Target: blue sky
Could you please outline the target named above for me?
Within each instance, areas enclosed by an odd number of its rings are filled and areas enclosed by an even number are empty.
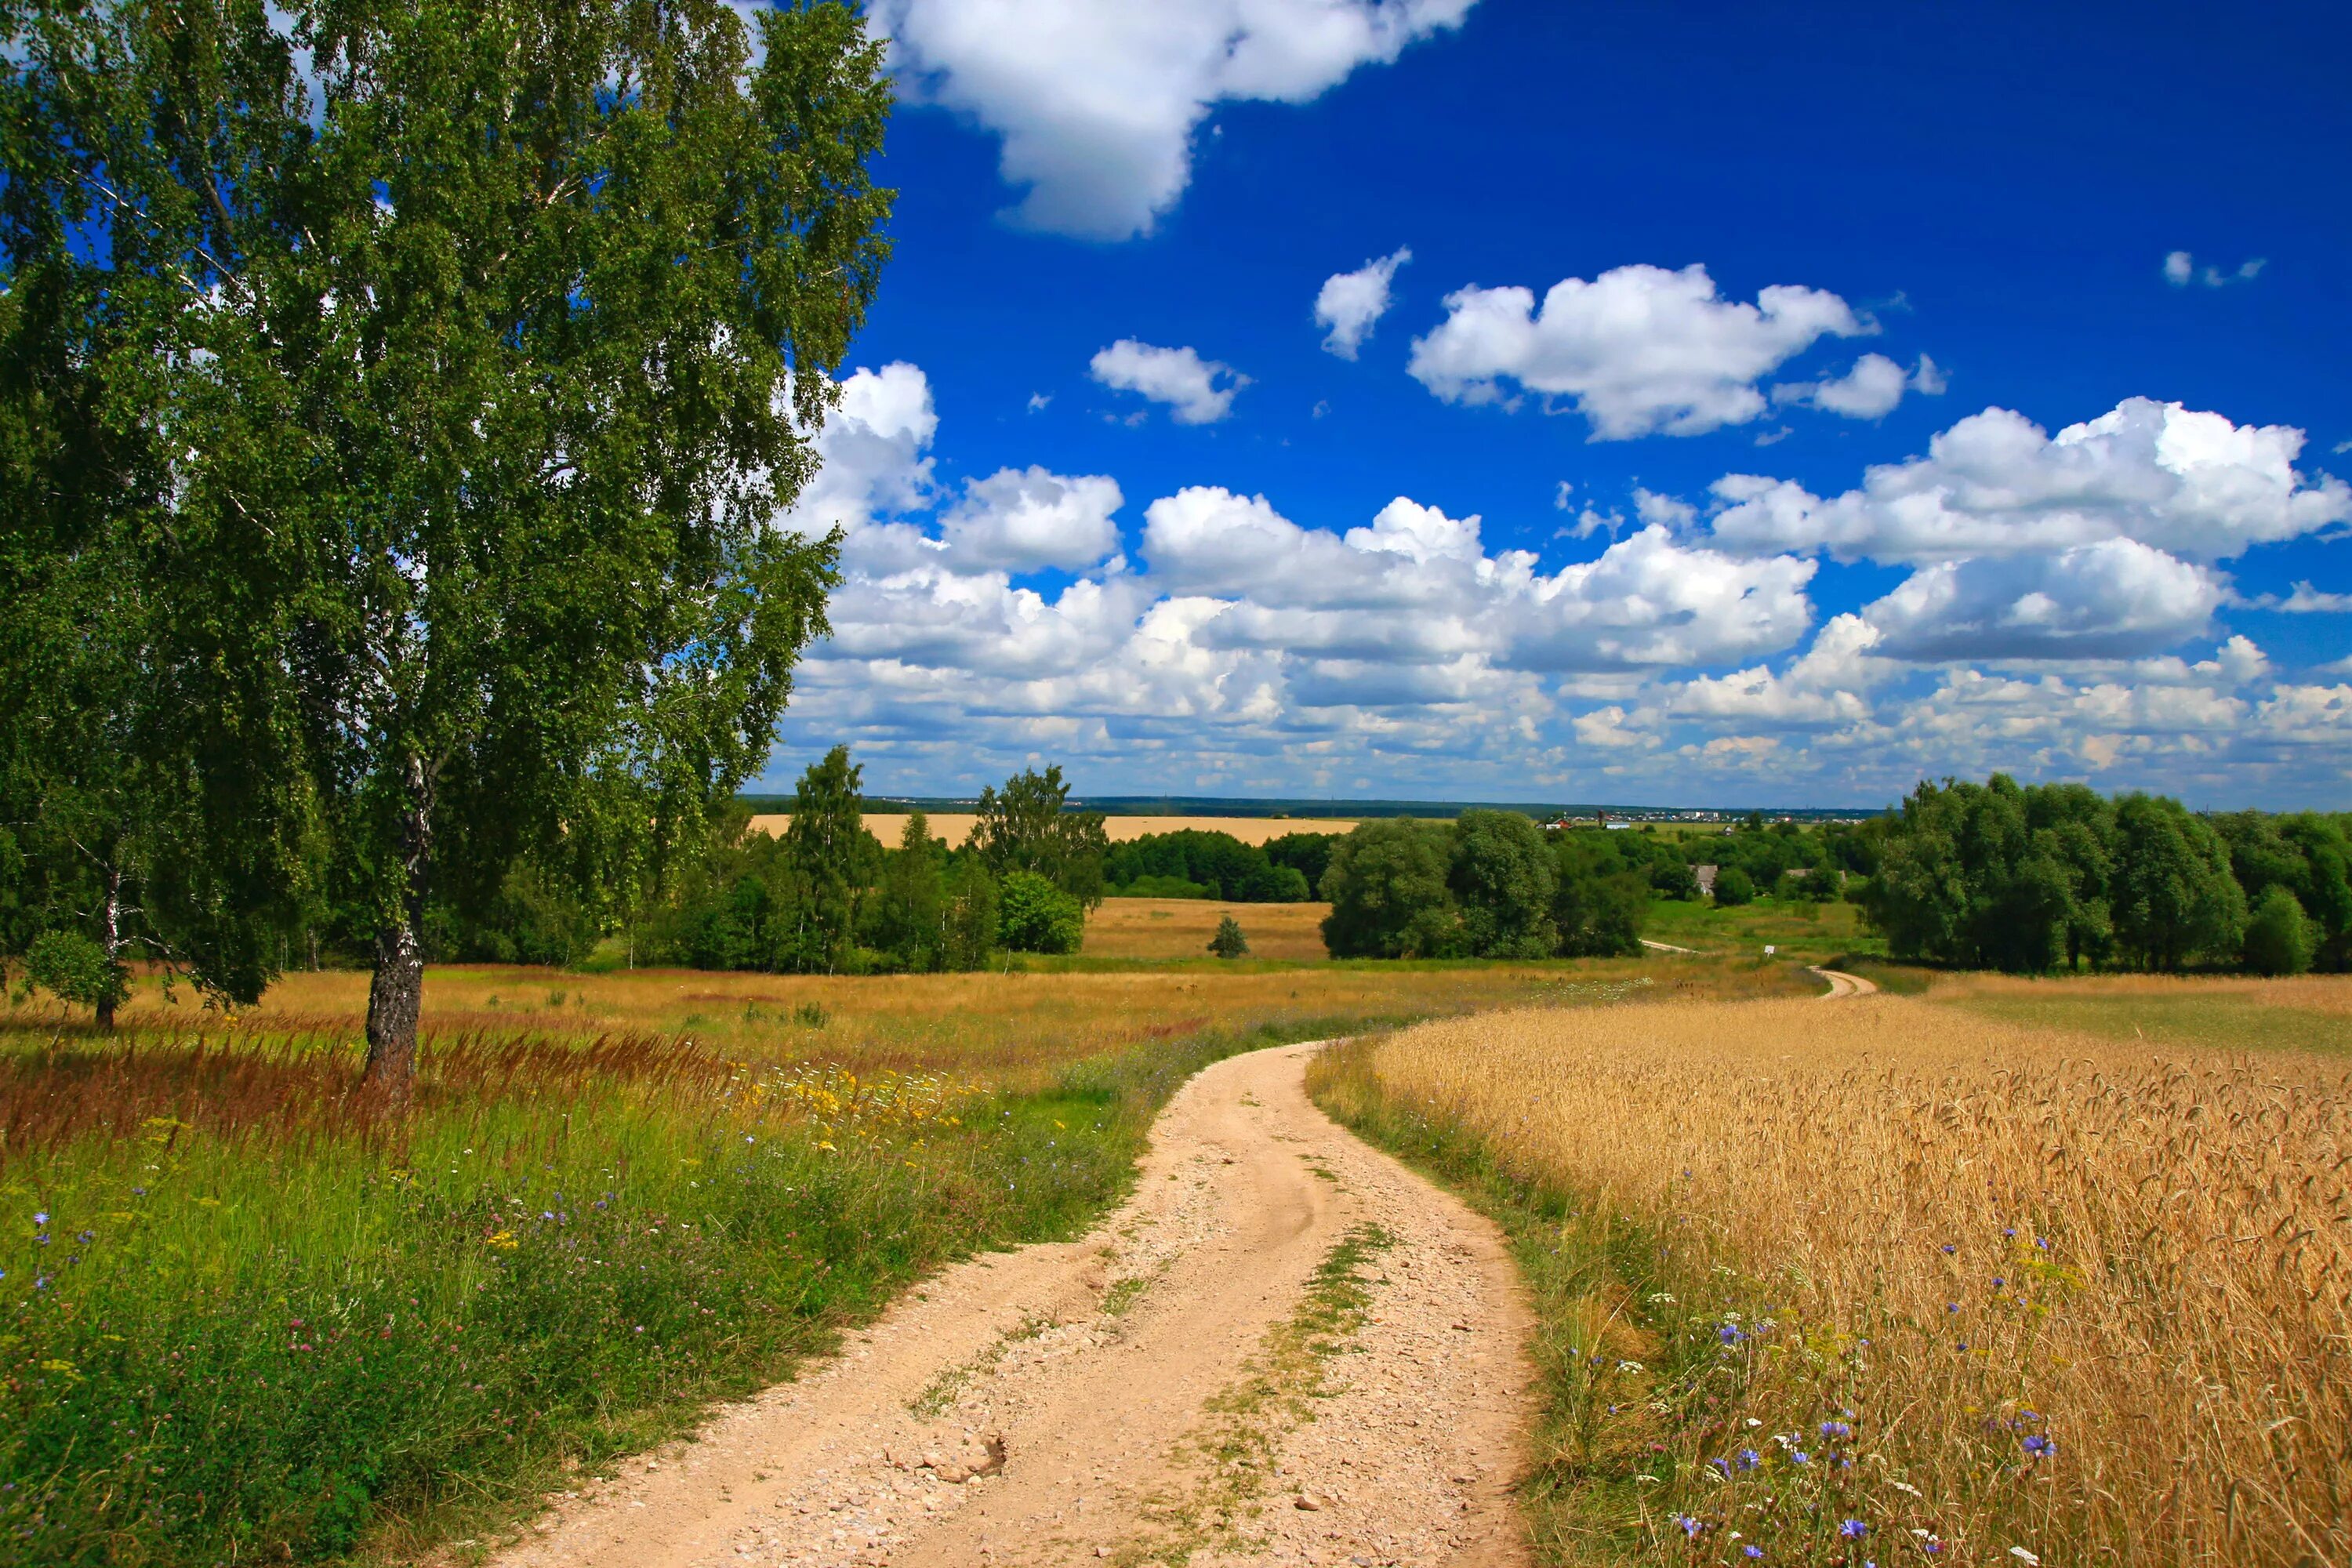
[[[877,793],[963,794],[1031,762],[1061,761],[1084,792],[1876,805],[1924,775],[2010,771],[2179,793],[2201,805],[2344,805],[2352,746],[2352,313],[2344,177],[2352,100],[2331,78],[2352,27],[2329,7],[2036,6],[1627,5],[1465,0],[875,0],[905,95],[882,173],[899,191],[895,258],[821,442],[827,465],[786,526],[850,531],[834,638],[812,654],[766,782],[780,786],[827,744],[848,741]]]

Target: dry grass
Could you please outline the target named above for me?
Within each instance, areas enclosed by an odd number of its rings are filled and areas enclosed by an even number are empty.
[[[1729,1531],[1772,1547],[1766,1560],[2005,1562],[2173,1563],[2344,1563],[2352,1557],[2352,1085],[2339,1059],[2284,1050],[2249,1058],[2002,1024],[1927,1002],[1885,995],[1853,1002],[1679,1003],[1637,1010],[1526,1011],[1429,1024],[1381,1041],[1366,1058],[1388,1100],[1465,1130],[1522,1179],[1556,1185],[1587,1214],[1652,1238],[1636,1250],[1664,1289],[1605,1304],[1596,1321],[1551,1327],[1627,1375],[1607,1410],[1641,1422],[1634,1510],[1649,1542],[1678,1561],[1741,1561]],[[2345,981],[2221,986],[2340,1009]],[[1691,1350],[1673,1384],[1657,1375],[1675,1342]],[[1831,1532],[1843,1517],[1865,1527],[1861,1547]]]
[[[1664,957],[1580,963],[1262,966],[1251,961],[1224,964],[1202,955],[1191,966],[845,978],[649,969],[594,975],[526,967],[434,966],[425,977],[422,1032],[428,1050],[462,1041],[682,1036],[725,1057],[763,1063],[827,1061],[856,1070],[943,1071],[1020,1093],[1035,1089],[1070,1064],[1112,1049],[1216,1028],[1234,1035],[1327,1022],[1335,1031],[1582,995],[1591,988],[1646,976],[1655,995],[1683,988],[1770,994],[1811,983],[1784,972]],[[172,1002],[147,982],[121,1013],[125,1047],[209,1035],[216,1041],[299,1042],[303,1051],[352,1052],[362,1033],[368,979],[362,972],[289,973],[226,1030],[184,987]],[[51,1003],[0,1008],[0,1039],[29,1046],[57,1032],[85,1047],[98,1039]],[[1219,905],[1181,903],[1169,907],[1213,911]]]
[[[1236,816],[1108,816],[1104,822],[1108,837],[1113,843],[1128,842],[1150,835],[1189,829],[1226,833],[1247,845],[1262,845],[1287,834],[1306,832],[1346,834],[1358,825],[1354,820]],[[961,846],[969,837],[978,817],[969,813],[925,814],[929,833],[951,845]],[[888,847],[898,846],[908,814],[867,813],[864,819],[866,828]],[[749,819],[754,830],[782,835],[791,821],[790,814],[759,815]]]
[[[1231,904],[1202,900],[1156,900],[1108,898],[1087,921],[1084,952],[1088,956],[1129,959],[1190,959],[1202,957],[1222,917],[1231,914],[1244,929],[1254,959],[1318,963],[1328,959],[1319,928],[1330,907],[1326,903]]]

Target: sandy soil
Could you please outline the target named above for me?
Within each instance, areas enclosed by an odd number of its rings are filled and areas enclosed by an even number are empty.
[[[1108,816],[1105,819],[1106,835],[1112,843],[1127,842],[1150,835],[1190,829],[1227,833],[1245,844],[1261,845],[1291,833],[1347,834],[1358,825],[1354,820],[1315,818]],[[978,818],[971,813],[927,814],[927,826],[932,836],[959,846],[969,837]],[[900,841],[907,814],[868,813],[864,816],[865,826],[887,846],[895,848]],[[790,814],[753,816],[750,820],[751,829],[780,835],[790,826]]]
[[[1083,1563],[1521,1564],[1528,1561],[1512,1490],[1529,1396],[1524,1347],[1531,1327],[1501,1237],[1481,1217],[1331,1124],[1305,1097],[1302,1072],[1314,1047],[1255,1052],[1210,1068],[1163,1112],[1134,1198],[1083,1240],[980,1258],[934,1279],[807,1377],[716,1414],[698,1439],[637,1460],[566,1497],[492,1560],[502,1568],[691,1568],[746,1563],[1057,1564]],[[1358,1283],[1351,1310],[1330,1310],[1334,1251]]]

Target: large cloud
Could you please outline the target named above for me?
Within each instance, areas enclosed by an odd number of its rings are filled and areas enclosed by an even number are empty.
[[[1933,438],[1927,457],[1868,468],[1861,488],[1824,500],[1787,481],[1736,474],[1717,482],[1714,536],[1725,546],[1765,552],[1826,550],[1841,559],[1921,562],[2053,552],[2105,540],[2133,539],[2185,558],[2227,560],[2255,544],[2294,538],[2352,518],[2352,488],[2331,477],[2306,478],[2294,467],[2305,443],[2304,431],[2284,426],[2236,426],[2221,415],[2134,397],[2103,416],[2049,435],[2021,414],[1995,407],[1968,417]]]
[[[1615,268],[1590,280],[1571,278],[1551,286],[1539,309],[1531,289],[1468,287],[1448,297],[1446,321],[1413,344],[1410,372],[1440,398],[1469,404],[1502,400],[1508,382],[1540,395],[1569,398],[1591,423],[1592,439],[1620,439],[1654,433],[1692,435],[1755,419],[1768,405],[1756,383],[1825,335],[1852,336],[1872,331],[1837,294],[1799,286],[1766,287],[1754,303],[1722,298],[1704,266],[1674,270],[1637,264]]]
[[[1412,43],[1461,23],[1474,0],[877,0],[870,10],[893,38],[894,61],[909,89],[971,116],[1001,137],[1003,176],[1026,192],[1013,216],[1030,226],[1087,238],[1118,240],[1147,231],[1176,201],[1189,182],[1192,135],[1212,105],[1223,100],[1309,101],[1363,65],[1391,62]]]
[[[2000,557],[1941,563],[1923,568],[1863,613],[1882,634],[1878,647],[1886,656],[1919,660],[2120,658],[2162,650],[2202,631],[2225,595],[2216,574],[2134,541],[2120,539],[2072,547],[2052,555]]]

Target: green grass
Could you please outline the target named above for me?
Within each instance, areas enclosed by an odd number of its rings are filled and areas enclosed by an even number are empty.
[[[169,1114],[37,1145],[0,1144],[0,1563],[142,1565],[389,1555],[513,1517],[559,1476],[682,1431],[706,1404],[774,1382],[919,1275],[970,1251],[1074,1234],[1126,1188],[1152,1114],[1179,1083],[1211,1059],[1311,1029],[1242,1036],[1209,1030],[1077,1062],[1034,1094],[963,1094],[929,1081],[898,1080],[890,1093],[776,1068],[757,1088],[752,1068],[649,1082],[593,1070],[436,1098],[399,1129],[337,1124],[322,1106],[199,1132]],[[100,1070],[63,1051],[16,1068],[1,1129],[27,1122],[27,1083],[71,1096]],[[138,1070],[201,1073],[159,1049]]]
[[[2030,1026],[2077,1031],[2118,1040],[2138,1040],[2167,1047],[2203,1047],[2234,1050],[2301,1049],[2352,1054],[2352,1017],[2263,1003],[2245,994],[2223,992],[2184,995],[2148,994],[2110,990],[2068,989],[2066,981],[2053,980],[2026,994],[1955,990],[1929,991],[1931,1000],[1998,1020]]]
[[[1653,900],[1643,934],[1648,939],[1707,952],[1759,954],[1767,943],[1777,947],[1777,956],[1817,963],[1836,956],[1884,953],[1884,942],[1864,926],[1858,907],[1843,901],[1783,903],[1763,897],[1748,905],[1727,909],[1704,901]]]

